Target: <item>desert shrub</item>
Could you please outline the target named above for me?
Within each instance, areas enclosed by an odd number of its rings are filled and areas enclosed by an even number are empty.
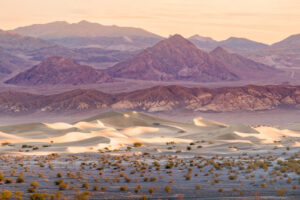
[[[168,162],[165,166],[166,169],[170,169],[173,168],[174,164],[173,162]]]
[[[135,147],[141,147],[142,145],[143,144],[139,142],[136,142],[132,145]]]
[[[75,200],[88,200],[90,195],[88,191],[84,191],[80,193],[75,196]]]
[[[58,184],[65,182],[61,179],[57,180],[55,180],[54,183],[56,185],[60,185]]]
[[[46,200],[49,195],[45,193],[32,193],[34,194],[30,195],[30,199],[33,200]]]
[[[187,180],[191,180],[191,174],[189,173],[188,172],[185,176],[186,181]]]
[[[141,200],[147,200],[149,198],[145,195],[143,195],[142,197],[141,195]]]
[[[152,182],[156,182],[157,180],[157,178],[155,177],[151,177],[150,180]]]
[[[3,141],[2,146],[7,146],[11,144],[10,142],[4,142]]]
[[[31,149],[34,150],[38,150],[40,148],[37,146],[35,146]]]
[[[126,183],[127,181],[127,183],[131,182],[131,178],[127,177],[124,177]]]
[[[8,190],[5,190],[1,191],[0,195],[0,199],[3,200],[9,200],[11,197],[12,196],[12,192]]]
[[[82,185],[82,188],[88,189],[89,188],[89,184],[86,182],[85,181]]]
[[[68,182],[62,182],[57,186],[59,186],[59,190],[66,190],[68,187]]]
[[[32,181],[30,184],[31,187],[36,189],[37,187],[38,189],[39,185],[38,181]]]
[[[35,193],[35,188],[34,188],[31,187],[27,189],[27,192],[30,193]]]
[[[57,175],[58,178],[61,178],[62,176],[61,172],[58,172]]]
[[[284,195],[286,190],[285,187],[280,188],[282,189],[275,190],[277,194],[277,195],[282,196]]]
[[[5,179],[4,175],[2,171],[0,171],[0,182],[4,181]]]
[[[197,190],[201,190],[201,184],[200,186],[199,184],[195,186],[196,191]]]
[[[134,192],[136,193],[139,193],[141,188],[141,185],[139,185],[135,188]]]
[[[154,161],[153,164],[154,166],[159,167],[160,167],[160,163],[158,161]]]
[[[262,183],[261,186],[263,188],[267,187],[267,184],[266,183]]]
[[[121,186],[120,189],[120,191],[128,191],[128,187],[124,186]]]
[[[148,190],[149,194],[153,194],[155,192],[154,188],[150,187]]]
[[[105,192],[106,191],[106,187],[102,186],[101,189],[102,192]]]
[[[94,185],[93,188],[94,191],[98,191],[98,186],[96,185]]]
[[[19,174],[19,175],[16,180],[17,183],[24,183],[25,182],[24,175],[23,174]]]
[[[21,191],[16,191],[14,194],[14,199],[17,200],[22,200],[23,198],[22,199],[23,192]]]
[[[12,184],[13,182],[13,180],[9,178],[6,178],[5,180],[5,184]]]
[[[229,175],[228,179],[231,180],[235,180],[237,178],[237,174],[233,174],[235,175]]]
[[[171,193],[171,187],[169,186],[165,186],[164,188],[165,192],[170,193]]]
[[[67,177],[70,178],[76,178],[76,175],[69,172],[68,174],[67,172]]]
[[[221,187],[220,189],[219,187],[218,192],[223,192],[224,191]]]

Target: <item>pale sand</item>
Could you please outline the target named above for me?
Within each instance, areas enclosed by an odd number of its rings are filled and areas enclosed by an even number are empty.
[[[300,142],[296,142],[291,146],[296,147],[300,147]]]
[[[146,133],[158,132],[159,130],[159,128],[147,127],[143,127],[137,126],[139,127],[132,127],[125,129],[121,130],[120,132],[127,135],[128,136],[136,136],[141,134]]]
[[[286,130],[287,129],[281,130],[273,127],[269,127],[263,126],[262,127],[258,127],[254,129],[260,133],[256,134],[253,134],[236,132],[234,133],[241,137],[254,137],[263,141],[260,142],[263,144],[267,144],[274,143],[274,141],[280,141],[284,138],[282,137],[300,137],[300,132],[297,133],[296,131]]]
[[[54,123],[50,123],[52,124],[48,123],[45,123],[43,124],[49,128],[56,130],[63,130],[73,128],[74,126],[70,124],[61,122],[58,122]]]
[[[115,112],[111,112],[74,123],[63,123],[65,122],[27,124],[12,126],[0,127],[0,143],[12,143],[12,145],[0,147],[0,152],[10,151],[11,152],[18,152],[23,144],[29,144],[40,148],[34,152],[29,150],[26,154],[34,153],[34,155],[55,152],[75,153],[90,152],[96,152],[100,149],[108,148],[111,150],[120,149],[124,149],[128,146],[132,146],[137,142],[142,143],[142,148],[166,150],[168,146],[165,144],[173,142],[185,152],[187,146],[198,141],[204,140],[207,142],[201,145],[204,152],[214,151],[214,148],[222,153],[230,152],[239,150],[227,147],[234,146],[245,148],[252,148],[257,145],[272,144],[276,141],[282,141],[275,146],[280,147],[284,147],[292,142],[294,147],[300,147],[300,131],[295,130],[281,129],[266,126],[258,127],[253,127],[241,125],[227,125],[198,117],[193,120],[193,123],[186,123],[174,122],[157,118],[134,112],[119,113]],[[193,145],[193,150],[198,148]],[[214,142],[208,145],[208,141]],[[45,143],[49,146],[44,148]]]
[[[205,127],[227,127],[228,125],[218,122],[217,122],[210,120],[204,119],[201,117],[196,117],[198,118],[194,118],[193,121],[196,126]]]

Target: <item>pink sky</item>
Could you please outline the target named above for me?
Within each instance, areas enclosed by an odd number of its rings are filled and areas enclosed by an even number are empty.
[[[300,33],[300,0],[0,0],[0,28],[7,30],[22,26],[38,23],[45,23],[53,21],[60,21],[77,22],[82,20],[86,20],[106,25],[113,25],[140,27],[163,36],[167,36],[170,34],[178,33],[188,37],[195,34],[212,37],[218,40],[226,39],[231,36],[243,37],[267,43],[272,43],[281,40],[290,35]]]

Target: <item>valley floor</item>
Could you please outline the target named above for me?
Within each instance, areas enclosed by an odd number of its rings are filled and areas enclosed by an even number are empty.
[[[1,197],[8,195],[18,195],[26,199],[60,199],[64,196],[68,199],[196,199],[300,199],[300,128],[299,124],[282,127],[267,126],[231,125],[198,117],[188,122],[179,122],[163,119],[137,112],[109,112],[73,122],[34,123],[0,126],[0,167]]]

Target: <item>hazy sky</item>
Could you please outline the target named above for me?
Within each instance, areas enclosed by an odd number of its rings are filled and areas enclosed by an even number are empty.
[[[210,36],[218,40],[226,39],[231,36],[244,37],[255,40],[268,43],[279,41],[292,34],[300,33],[300,0],[0,0],[0,29],[12,29],[19,26],[23,26],[36,23],[44,23],[54,21],[60,21],[77,22],[81,20],[87,20],[93,22],[97,22],[106,25],[112,25],[140,27],[163,36],[167,36],[170,34],[179,33],[186,37],[196,34],[204,36]]]

